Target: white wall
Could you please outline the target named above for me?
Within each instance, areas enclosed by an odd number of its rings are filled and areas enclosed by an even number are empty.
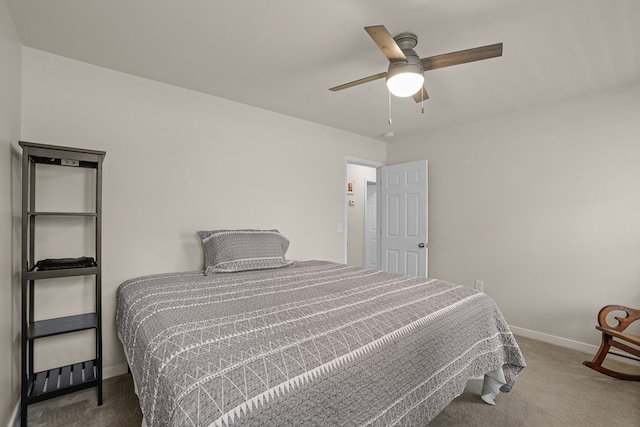
[[[354,206],[347,205],[347,231],[348,235],[347,248],[347,264],[357,266],[364,266],[365,262],[365,246],[364,242],[365,238],[365,215],[366,193],[365,180],[376,181],[376,168],[353,164],[347,164],[347,180],[354,181],[354,189],[353,194],[347,196],[347,200],[354,201]]]
[[[429,159],[430,276],[472,286],[475,279],[484,280],[485,292],[496,299],[507,320],[519,332],[536,337],[591,351],[600,339],[594,328],[598,309],[612,303],[640,307],[640,117],[640,85],[633,85],[542,107],[435,132],[405,143],[388,144],[388,164],[424,158]]]
[[[144,274],[203,269],[202,247],[195,234],[196,230],[218,228],[278,228],[291,239],[288,258],[343,261],[343,235],[337,233],[337,224],[343,221],[344,156],[352,156],[379,161],[385,161],[386,148],[384,143],[352,134],[199,93],[90,65],[28,48],[23,48],[22,140],[97,149],[107,151],[104,167],[103,290],[105,366],[107,376],[123,372],[124,360],[115,332],[114,309],[116,288],[124,280]],[[59,348],[42,364],[52,364],[68,356],[69,349]]]
[[[14,245],[20,229],[14,225],[19,223],[19,205],[15,207],[11,189],[19,178],[19,170],[15,169],[15,160],[18,155],[17,144],[20,127],[21,48],[19,39],[5,1],[0,1],[0,246],[0,330],[0,412],[0,425],[9,424],[10,417],[19,397],[19,355],[20,341],[12,326],[15,314],[19,315],[18,308],[19,266],[14,255],[19,255],[19,246]]]

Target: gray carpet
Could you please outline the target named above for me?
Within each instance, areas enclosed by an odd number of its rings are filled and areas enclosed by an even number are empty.
[[[55,427],[59,426],[78,427],[96,426],[105,427],[140,427],[142,419],[137,397],[134,391],[132,377],[128,374],[107,379],[103,383],[103,405],[97,407],[97,389],[93,388],[29,405],[28,410],[28,427]]]
[[[640,383],[615,380],[583,366],[582,361],[591,359],[590,355],[580,352],[521,337],[516,337],[529,366],[518,376],[516,384],[510,393],[498,395],[495,406],[486,405],[476,394],[465,393],[456,399],[430,423],[428,427],[453,426],[525,426],[529,427],[546,426],[581,426],[640,427]],[[93,388],[29,406],[29,426],[124,426],[140,426],[141,415],[130,375],[123,375],[104,381],[104,404],[96,407],[96,392]],[[609,366],[639,373],[640,368],[613,362]]]
[[[640,427],[640,382],[634,382],[617,380],[594,371],[582,365],[582,361],[591,360],[592,356],[585,353],[521,337],[516,337],[528,365],[520,374],[511,392],[498,395],[495,406],[486,405],[475,395],[465,393],[454,401],[430,423],[428,427],[455,426],[506,426],[510,427],[574,426]],[[640,368],[630,365],[607,361],[605,365],[614,369],[640,373]]]

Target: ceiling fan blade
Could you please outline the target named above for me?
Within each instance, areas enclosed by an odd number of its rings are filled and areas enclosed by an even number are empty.
[[[443,54],[421,59],[421,62],[425,71],[451,66],[496,57],[502,56],[503,46],[502,42],[495,44]]]
[[[423,101],[423,100],[427,100],[429,97],[425,87],[423,86],[421,91],[418,91],[415,95],[414,93],[413,98],[417,104],[418,103],[419,103]]]
[[[363,78],[347,83],[328,89],[332,91],[337,91],[345,89],[365,83],[377,80],[386,77],[386,72],[380,73]]]
[[[407,62],[407,58],[386,28],[382,25],[375,26],[370,26],[364,28],[389,61],[392,63],[401,62]]]

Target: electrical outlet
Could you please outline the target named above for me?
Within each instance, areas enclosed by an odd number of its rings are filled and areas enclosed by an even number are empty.
[[[484,286],[484,282],[480,280],[475,280],[475,290],[482,292],[483,292]]]

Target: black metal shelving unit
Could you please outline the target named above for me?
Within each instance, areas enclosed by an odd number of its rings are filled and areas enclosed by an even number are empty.
[[[27,426],[27,405],[91,387],[97,387],[97,402],[100,406],[103,400],[102,383],[101,247],[102,175],[102,165],[106,152],[20,141],[23,150],[22,169],[22,226],[21,317],[22,322],[21,355],[21,426]],[[35,270],[36,219],[40,217],[78,217],[93,218],[95,225],[95,266],[41,271]],[[95,185],[95,212],[52,212],[38,211],[35,206],[36,194],[36,168],[37,164],[44,164],[94,169],[96,174]],[[95,308],[93,312],[49,319],[35,320],[35,298],[36,282],[41,279],[62,279],[79,276],[93,276],[95,280]],[[39,372],[34,372],[34,344],[37,339],[52,336],[76,332],[85,330],[95,330],[95,358]]]

